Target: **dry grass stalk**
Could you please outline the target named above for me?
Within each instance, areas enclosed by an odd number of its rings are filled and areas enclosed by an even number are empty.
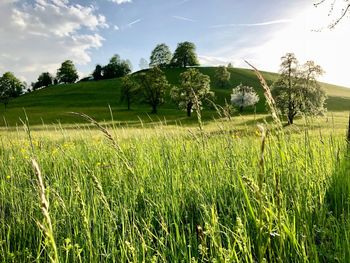
[[[273,97],[271,93],[271,90],[264,78],[261,74],[258,69],[251,64],[249,62],[245,61],[250,67],[252,67],[260,82],[264,90],[264,95],[265,97],[271,112],[273,118],[277,125],[282,126],[282,124],[278,116],[277,111],[278,113],[274,98]]]
[[[46,197],[45,192],[45,188],[43,180],[39,166],[36,160],[32,158],[32,164],[38,183],[38,188],[40,197],[41,205],[41,210],[44,217],[44,223],[42,224],[38,222],[39,227],[43,230],[46,237],[51,248],[51,252],[49,253],[50,261],[53,262],[59,262],[57,248],[53,233],[53,231],[51,219],[49,213],[49,203]]]
[[[133,175],[135,174],[134,169],[130,166],[129,162],[125,156],[124,152],[120,146],[113,138],[109,131],[101,125],[95,120],[91,117],[84,113],[70,112],[70,114],[73,114],[81,117],[97,127],[100,131],[101,130],[104,135],[111,144],[116,150],[118,158],[122,161],[124,165],[131,174]]]

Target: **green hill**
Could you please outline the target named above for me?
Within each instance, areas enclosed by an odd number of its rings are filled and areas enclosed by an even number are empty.
[[[53,86],[32,92],[15,99],[10,102],[6,111],[2,108],[0,112],[1,116],[0,126],[8,125],[13,126],[20,123],[20,118],[25,118],[24,110],[29,117],[31,124],[70,123],[82,122],[79,118],[68,113],[73,111],[85,113],[92,116],[99,121],[110,120],[111,116],[109,106],[111,107],[114,120],[131,123],[136,122],[140,122],[140,119],[147,121],[151,119],[157,120],[165,118],[170,121],[175,120],[183,122],[191,122],[193,118],[189,120],[171,101],[168,93],[165,105],[160,106],[158,115],[149,115],[150,110],[150,106],[140,103],[136,103],[132,105],[132,111],[127,111],[125,105],[119,101],[120,93],[120,79],[84,82],[68,85],[61,85]],[[225,100],[229,101],[232,88],[241,83],[252,86],[256,89],[261,98],[256,108],[257,113],[265,113],[265,101],[263,98],[263,92],[257,79],[253,71],[246,69],[235,69],[230,69],[231,73],[230,85],[224,89],[217,88],[214,81],[212,81],[212,88],[215,92],[216,98],[216,103],[223,104]],[[321,83],[328,95],[327,105],[328,111],[350,111],[350,89],[333,85]],[[177,85],[179,75],[185,69],[166,69],[165,72],[170,83]],[[201,72],[208,75],[214,80],[215,67],[200,67]],[[274,73],[263,72],[263,74],[269,84],[273,82],[278,75]],[[208,119],[215,115],[214,110],[205,110],[203,116]],[[251,113],[255,110],[252,108],[246,110],[246,113]]]

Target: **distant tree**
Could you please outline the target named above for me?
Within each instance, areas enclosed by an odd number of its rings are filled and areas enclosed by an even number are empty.
[[[125,62],[129,67],[131,73],[133,71],[133,67],[132,62],[128,59],[126,59]]]
[[[210,89],[210,80],[209,76],[203,74],[196,69],[189,69],[180,75],[180,83],[179,87],[175,87],[171,89],[171,96],[173,100],[177,103],[180,109],[186,110],[188,118],[190,117],[193,109],[199,110],[202,105],[203,101],[208,98],[212,98],[214,94]]]
[[[196,53],[196,45],[190,42],[181,42],[183,43],[179,43],[176,49],[173,57],[171,61],[171,65],[176,67],[180,67],[195,66],[199,65],[198,59]]]
[[[31,85],[34,91],[35,90],[44,87],[49,87],[47,86],[53,85],[54,79],[54,77],[48,72],[44,72],[39,75],[37,82],[31,84]]]
[[[66,60],[66,61],[62,63],[61,67],[58,69],[56,78],[57,78],[59,83],[66,83],[64,84],[70,83],[74,83],[79,77],[76,69],[72,61],[70,60]]]
[[[139,73],[137,76],[138,81],[140,84],[140,88],[145,100],[152,108],[152,113],[156,114],[158,106],[164,103],[165,91],[170,88],[170,86],[163,71],[158,67],[154,67],[146,72]]]
[[[293,53],[288,53],[280,59],[282,60],[279,79],[273,84],[272,93],[275,99],[277,107],[282,113],[287,115],[288,123],[293,124],[295,116],[301,113],[313,115],[319,114],[324,111],[324,103],[326,98],[326,94],[321,88],[316,79],[323,74],[322,68],[311,61],[300,67],[298,61]]]
[[[138,83],[134,80],[132,76],[129,75],[122,78],[121,95],[120,100],[121,102],[126,101],[127,105],[127,109],[130,110],[131,108],[131,103],[134,101],[138,94],[140,90],[140,87]]]
[[[143,58],[141,58],[139,62],[139,69],[142,70],[149,68],[149,64],[147,60]]]
[[[102,76],[103,68],[101,65],[97,64],[93,73],[92,74],[92,75],[94,79],[95,80],[97,81],[103,79],[103,74]]]
[[[103,68],[103,77],[104,79],[108,79],[126,76],[127,74],[131,73],[131,69],[129,64],[128,61],[124,60],[121,59],[119,55],[114,55],[110,60],[108,64]]]
[[[5,72],[1,78],[0,76],[0,102],[4,104],[5,108],[5,110],[11,98],[14,98],[20,96],[23,92],[25,87],[24,83],[14,76],[14,74],[10,72]]]
[[[243,112],[243,109],[246,107],[255,105],[259,100],[259,97],[252,87],[246,86],[241,83],[241,84],[234,88],[231,94],[231,103],[235,106],[239,108],[240,112]]]
[[[231,75],[231,74],[227,69],[225,66],[221,66],[217,68],[216,67],[215,74],[215,79],[217,83],[218,83],[221,88],[224,88],[229,82]]]
[[[167,66],[170,64],[172,56],[172,54],[169,47],[166,44],[162,43],[163,44],[158,44],[152,52],[150,58],[150,67],[154,67],[156,66],[162,68]]]
[[[233,66],[231,62],[229,64],[228,62],[227,68],[233,68]]]

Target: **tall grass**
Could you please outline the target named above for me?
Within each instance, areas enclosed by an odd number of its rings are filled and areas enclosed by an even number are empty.
[[[350,226],[347,209],[348,200],[333,198],[339,196],[339,188],[333,185],[344,185],[344,177],[349,178],[348,162],[344,154],[346,147],[344,136],[339,134],[321,135],[317,132],[304,132],[281,135],[272,131],[260,141],[265,130],[250,128],[245,132],[236,133],[233,126],[228,122],[218,124],[218,128],[210,132],[193,129],[189,133],[182,127],[169,129],[161,125],[156,129],[123,129],[115,127],[101,137],[89,127],[80,134],[74,131],[60,130],[54,139],[44,133],[32,134],[31,143],[19,132],[0,137],[0,262],[45,262],[56,258],[60,262],[348,262]],[[37,193],[47,198],[53,241],[43,230],[37,224],[43,217],[43,207]],[[31,162],[33,147],[45,187],[39,188]],[[125,133],[134,133],[125,139],[118,138]],[[350,189],[341,189],[342,197]],[[335,180],[338,174],[343,174],[342,179]]]

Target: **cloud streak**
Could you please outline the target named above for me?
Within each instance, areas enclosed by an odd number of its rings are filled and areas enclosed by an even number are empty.
[[[129,27],[131,27],[136,24],[142,21],[141,19],[137,19],[137,20],[131,22],[126,25]]]
[[[282,19],[278,20],[275,20],[263,22],[255,23],[251,23],[233,24],[223,24],[210,26],[209,28],[214,28],[212,29],[219,28],[236,27],[253,27],[266,26],[278,24],[284,24],[289,23],[293,20],[289,19]]]
[[[192,22],[196,22],[196,20],[190,18],[179,16],[172,16],[172,18],[179,20]]]

